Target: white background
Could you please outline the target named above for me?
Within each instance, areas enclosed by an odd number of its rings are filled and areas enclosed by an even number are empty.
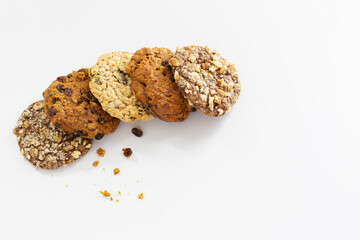
[[[1,97],[0,239],[277,239],[360,239],[360,116],[359,112],[360,92],[360,22],[358,1],[281,0],[221,1],[6,1],[0,0],[0,65]],[[243,87],[240,99],[229,114],[220,118],[207,117],[198,112],[193,114],[183,123],[168,123],[157,120],[132,124],[121,123],[115,133],[95,142],[93,147],[87,155],[68,167],[52,171],[37,170],[21,156],[12,129],[21,113],[31,103],[42,98],[42,93],[57,76],[65,75],[82,67],[92,67],[102,53],[121,50],[135,51],[143,47],[166,47],[174,50],[177,45],[192,45],[210,45],[237,66]],[[107,189],[120,202],[111,202],[100,195],[98,191]],[[130,159],[125,159],[120,150],[124,147],[131,147],[135,153]],[[136,138],[130,131],[133,126],[142,127],[144,134],[143,138]],[[95,150],[101,146],[107,151],[104,158],[97,157]],[[115,177],[111,171],[118,166],[122,172]],[[101,160],[97,169],[91,166],[94,160]],[[139,192],[144,192],[144,200],[136,199]],[[116,196],[116,191],[122,191],[122,196]]]

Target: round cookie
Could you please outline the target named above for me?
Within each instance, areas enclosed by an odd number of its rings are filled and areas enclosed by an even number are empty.
[[[84,137],[89,138],[101,139],[104,135],[109,134],[115,131],[120,121],[120,120],[111,116],[102,109],[100,104],[97,100],[91,93],[89,87],[90,77],[87,69],[81,69],[77,71],[74,71],[66,76],[59,77],[47,88],[43,94],[45,101],[45,112],[47,116],[52,122],[56,126],[61,128],[65,131],[71,133],[75,133]]]
[[[14,134],[16,135],[21,154],[31,163],[38,168],[51,169],[55,169],[59,167],[64,166],[76,160],[88,152],[92,144],[92,139],[83,138],[77,135],[68,133],[58,128],[56,128],[46,116],[44,109],[44,101],[39,101],[30,105],[21,115],[14,130]]]
[[[169,49],[163,48],[142,48],[135,53],[128,64],[126,70],[132,79],[132,87],[139,101],[146,107],[149,112],[159,119],[169,122],[180,122],[186,120],[189,114],[190,106],[179,90],[174,81],[174,77],[171,68],[168,63],[173,54]]]
[[[98,61],[95,66],[91,67],[90,72],[91,80],[89,85],[92,93],[98,100],[104,110],[114,117],[118,118],[122,121],[129,122],[133,122],[137,120],[147,121],[153,119],[153,116],[148,113],[143,105],[137,99],[131,87],[132,83],[130,76],[125,71],[126,66],[131,58],[132,54],[128,52],[112,52],[100,56]]]
[[[223,115],[231,110],[231,105],[235,103],[239,97],[241,89],[240,83],[236,69],[234,65],[226,60],[215,50],[208,47],[194,46],[187,46],[189,47],[178,48],[174,56],[169,62],[173,69],[175,81],[183,95],[188,101],[190,105],[194,106],[198,110],[209,116],[219,117]]]

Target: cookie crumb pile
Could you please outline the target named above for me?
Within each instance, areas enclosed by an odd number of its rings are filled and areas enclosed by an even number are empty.
[[[87,153],[91,147],[93,139],[100,140],[106,135],[114,132],[121,121],[132,123],[136,121],[147,121],[156,118],[168,122],[183,122],[188,118],[191,112],[199,111],[209,116],[216,117],[222,116],[229,112],[240,96],[241,86],[235,66],[220,55],[216,50],[206,46],[188,46],[179,48],[174,52],[166,48],[142,48],[133,54],[125,51],[118,51],[104,54],[100,56],[96,64],[90,68],[83,68],[63,76],[57,77],[42,94],[44,99],[31,104],[21,115],[13,132],[16,135],[21,154],[37,168],[54,169],[71,163]],[[139,128],[133,128],[132,133],[137,137],[142,137],[143,133]],[[123,148],[124,157],[129,157],[133,154],[131,148]],[[99,156],[104,157],[105,151],[101,148],[96,151]],[[92,166],[97,167],[100,161],[94,161]],[[114,175],[120,173],[119,169],[114,169]],[[104,191],[100,193],[107,197],[108,192]],[[141,200],[143,195],[138,194]]]

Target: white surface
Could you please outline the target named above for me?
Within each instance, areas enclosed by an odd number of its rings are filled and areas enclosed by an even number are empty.
[[[57,1],[2,1],[0,3],[0,50],[1,108],[0,239],[277,239],[360,239],[360,152],[359,102],[360,98],[360,47],[359,6],[357,1],[182,1],[175,2],[143,1]],[[99,55],[110,51],[121,50],[135,51],[142,47],[164,46],[174,50],[176,45],[209,44],[237,66],[243,87],[242,95],[230,114],[216,119],[195,112],[185,123],[166,123],[159,120],[129,124],[121,123],[116,133],[96,142],[88,155],[68,167],[53,171],[36,171],[20,154],[12,130],[20,114],[30,103],[42,98],[42,93],[53,80],[74,70],[95,64]],[[115,195],[119,189],[122,193],[119,202],[110,202],[97,192],[105,189]],[[133,126],[140,126],[144,132],[144,138],[137,138],[129,132]],[[129,159],[124,159],[121,150],[124,146],[133,148],[135,154]],[[107,151],[104,158],[97,157],[95,150],[101,146]],[[91,167],[93,160],[101,160],[98,168]],[[114,177],[112,171],[117,166],[122,172]],[[144,192],[144,200],[136,199],[139,192]]]

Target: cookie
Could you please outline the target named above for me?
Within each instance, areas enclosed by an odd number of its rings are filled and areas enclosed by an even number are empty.
[[[77,71],[74,71],[66,76],[59,77],[47,88],[43,94],[45,101],[45,112],[47,116],[55,126],[61,128],[65,131],[71,133],[75,133],[84,137],[89,138],[101,139],[104,135],[109,134],[115,131],[118,125],[120,120],[111,116],[102,109],[100,104],[90,91],[89,87],[90,77],[87,69],[81,69]]]
[[[153,119],[153,116],[147,112],[145,108],[137,99],[131,87],[132,83],[130,76],[125,71],[126,66],[130,59],[132,54],[128,52],[112,52],[100,56],[98,61],[95,66],[91,67],[90,72],[91,80],[89,85],[92,93],[98,100],[104,110],[114,117],[118,118],[122,121],[129,122],[133,122],[137,120],[147,121]]]
[[[173,53],[169,49],[163,48],[142,48],[135,53],[128,64],[126,70],[129,73],[132,80],[132,87],[138,99],[147,109],[151,114],[160,119],[169,122],[180,122],[186,120],[189,114],[190,107],[186,100],[182,95],[175,83],[173,74],[170,66],[167,62],[173,57]]]
[[[64,166],[78,159],[87,153],[92,145],[92,139],[83,138],[75,134],[68,133],[59,128],[55,127],[52,123],[46,116],[44,109],[44,101],[39,101],[30,105],[21,115],[14,130],[14,134],[16,135],[21,154],[31,163],[38,168],[51,169],[55,169],[59,167]]]
[[[173,70],[176,83],[183,95],[193,107],[207,115],[217,117],[223,115],[231,110],[231,105],[235,103],[239,97],[241,89],[240,80],[239,82],[237,71],[234,65],[226,60],[215,50],[208,47],[194,46],[187,46],[189,47],[178,48],[174,56],[169,62]]]

